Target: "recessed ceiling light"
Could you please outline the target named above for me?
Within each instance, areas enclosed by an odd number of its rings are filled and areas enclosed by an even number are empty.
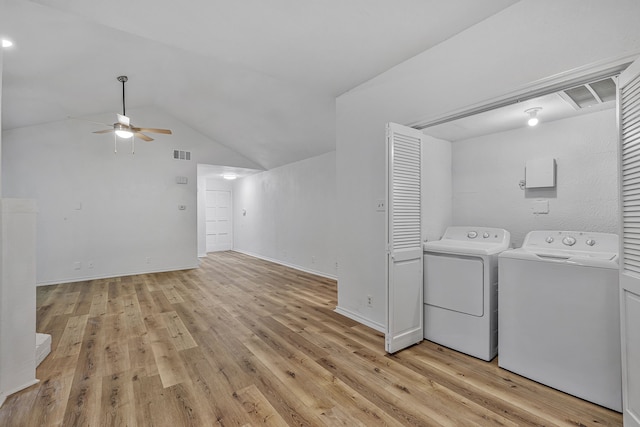
[[[223,173],[223,178],[227,180],[234,180],[238,177],[235,174],[231,173],[225,173],[224,175]]]
[[[3,48],[10,47],[13,45],[13,42],[7,39],[2,39],[2,46]]]

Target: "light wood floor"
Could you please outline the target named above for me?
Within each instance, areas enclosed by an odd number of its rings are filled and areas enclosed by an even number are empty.
[[[467,425],[622,426],[621,415],[540,385],[498,368],[496,360],[489,364],[426,341],[393,356],[385,354],[382,334],[335,313],[336,282],[232,252],[210,254],[197,270],[125,277],[38,288],[38,331],[53,334],[52,352],[36,371],[41,383],[10,396],[0,410],[0,426],[239,426],[248,425],[291,426]]]

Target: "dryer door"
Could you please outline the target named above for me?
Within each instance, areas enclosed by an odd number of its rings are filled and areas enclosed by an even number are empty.
[[[481,317],[484,313],[484,264],[481,258],[458,255],[450,255],[425,253],[424,258],[424,303],[445,309]]]

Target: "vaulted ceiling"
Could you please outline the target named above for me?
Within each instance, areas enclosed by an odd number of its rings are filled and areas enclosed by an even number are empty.
[[[267,169],[335,150],[335,97],[515,3],[516,0],[286,0],[193,0],[182,2],[163,0],[6,0],[1,32],[16,44],[4,53],[2,123],[3,130],[121,110],[121,86],[115,77],[127,74],[127,108],[152,106],[163,110],[212,140],[225,145]],[[162,123],[144,123],[152,127],[162,127]]]

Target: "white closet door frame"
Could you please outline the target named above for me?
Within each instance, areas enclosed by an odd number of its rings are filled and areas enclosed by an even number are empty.
[[[387,293],[387,320],[385,340],[385,351],[393,353],[421,341],[424,335],[423,314],[423,254],[421,236],[421,153],[424,134],[418,130],[393,123],[387,123],[386,207],[387,267],[386,281]]]
[[[624,427],[640,427],[640,60],[636,60],[618,78],[618,114],[620,149],[619,159],[621,216],[620,249],[620,306],[622,359],[623,415]]]

